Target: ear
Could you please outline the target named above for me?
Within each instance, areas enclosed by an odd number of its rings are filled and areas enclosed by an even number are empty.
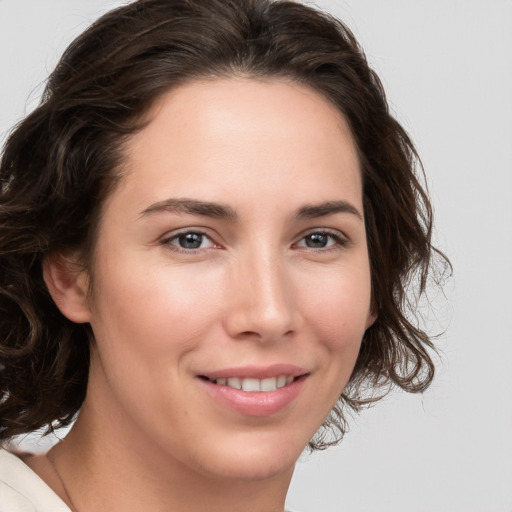
[[[73,322],[80,323],[85,323],[90,321],[90,310],[87,298],[88,298],[89,279],[87,271],[77,262],[76,255],[68,257],[62,254],[53,254],[46,257],[43,262],[43,277],[50,293],[55,303],[63,315]]]
[[[368,314],[366,323],[365,330],[372,326],[378,317],[378,314],[373,310],[373,306],[372,308]]]

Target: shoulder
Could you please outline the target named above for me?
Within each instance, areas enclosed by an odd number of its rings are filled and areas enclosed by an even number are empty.
[[[70,510],[48,486],[19,458],[15,455],[5,450],[0,449],[0,512],[70,512]]]

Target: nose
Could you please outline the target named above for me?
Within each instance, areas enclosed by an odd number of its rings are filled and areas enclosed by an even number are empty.
[[[239,339],[254,338],[264,342],[275,342],[293,334],[298,326],[299,316],[291,280],[284,261],[279,255],[269,252],[262,251],[247,258],[241,258],[234,263],[229,277],[230,283],[228,287],[228,307],[224,315],[225,328],[231,337]]]

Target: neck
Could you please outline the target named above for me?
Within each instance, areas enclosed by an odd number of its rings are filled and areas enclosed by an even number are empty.
[[[68,496],[60,496],[67,501],[71,500],[77,512],[121,511],[126,512],[181,510],[179,512],[241,512],[283,512],[286,494],[294,468],[276,475],[263,475],[255,479],[238,479],[206,474],[174,458],[152,442],[135,433],[99,430],[93,421],[89,421],[87,409],[85,405],[77,422],[67,438],[53,449],[50,455],[63,481]]]

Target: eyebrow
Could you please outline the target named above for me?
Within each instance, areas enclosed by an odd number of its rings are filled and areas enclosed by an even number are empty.
[[[355,206],[345,201],[330,201],[322,203],[302,206],[298,211],[296,217],[300,219],[311,219],[331,215],[338,213],[346,213],[353,214],[361,220],[363,220],[363,216]]]
[[[236,212],[231,207],[217,203],[196,200],[184,198],[170,198],[151,205],[140,213],[141,217],[161,212],[183,213],[218,218],[222,218],[232,220],[236,220],[238,216]]]
[[[182,213],[236,221],[239,218],[237,212],[229,206],[218,203],[185,198],[171,198],[154,203],[139,213],[142,217],[162,212]],[[347,213],[352,214],[362,220],[363,216],[356,207],[345,201],[328,201],[323,203],[306,205],[298,209],[295,215],[296,219],[310,219],[322,217],[339,213]]]

